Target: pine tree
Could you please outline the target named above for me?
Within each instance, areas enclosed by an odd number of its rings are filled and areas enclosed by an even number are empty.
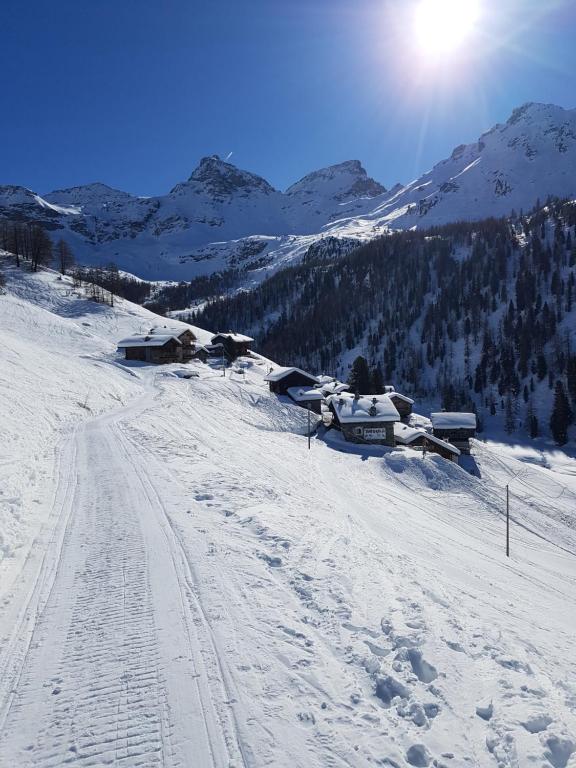
[[[506,398],[505,405],[505,423],[504,425],[505,431],[509,434],[513,433],[516,428],[516,420],[514,404],[513,399],[511,393],[508,393]]]
[[[382,394],[384,391],[384,381],[382,369],[379,362],[372,370],[371,375],[371,393],[376,394]]]
[[[565,393],[563,384],[559,379],[556,383],[553,409],[550,420],[550,427],[552,435],[556,443],[560,446],[566,444],[568,437],[568,427],[574,417],[567,397]]]
[[[358,356],[353,363],[348,381],[351,391],[361,394],[370,394],[371,386],[371,378],[367,360],[362,356]]]

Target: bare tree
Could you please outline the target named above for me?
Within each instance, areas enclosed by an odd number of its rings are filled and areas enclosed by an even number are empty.
[[[52,250],[52,242],[50,238],[43,228],[36,224],[31,224],[28,229],[28,236],[29,252],[31,263],[32,271],[36,272],[40,266],[44,266],[51,263],[53,257]]]
[[[62,275],[66,275],[71,268],[75,265],[75,258],[69,245],[60,237],[55,247],[55,257],[59,270]]]

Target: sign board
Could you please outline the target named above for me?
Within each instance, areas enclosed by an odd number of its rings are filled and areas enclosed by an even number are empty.
[[[387,436],[386,429],[384,428],[364,428],[364,440],[385,440]]]

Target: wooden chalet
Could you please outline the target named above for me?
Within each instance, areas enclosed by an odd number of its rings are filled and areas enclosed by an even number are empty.
[[[119,349],[124,350],[126,360],[139,361],[154,364],[163,364],[179,362],[183,362],[182,349],[182,343],[178,337],[172,334],[165,334],[155,333],[146,335],[140,334],[121,340],[117,345]]]
[[[316,414],[320,415],[322,411],[322,404],[324,401],[324,396],[321,390],[311,387],[290,387],[287,391],[288,396],[298,405],[304,408],[308,408]]]
[[[388,395],[370,396],[353,396],[347,393],[328,397],[327,402],[333,417],[332,425],[336,428],[341,430],[345,439],[350,442],[377,444],[395,446],[394,423],[400,420],[400,415]]]
[[[182,361],[187,362],[195,357],[197,337],[193,332],[191,328],[183,328],[180,326],[174,326],[164,325],[162,326],[156,326],[152,327],[149,333],[150,335],[157,334],[171,334],[177,337],[180,341],[182,345]]]
[[[254,340],[250,337],[237,333],[230,332],[226,333],[217,333],[211,340],[211,345],[222,345],[226,357],[231,361],[239,357],[250,354],[250,347]]]
[[[406,396],[392,390],[391,392],[387,393],[400,415],[401,419],[407,419],[412,413],[414,404],[414,400]]]
[[[475,413],[441,412],[431,414],[432,427],[434,436],[440,439],[448,442],[460,450],[461,454],[470,454],[470,448],[469,440],[476,436],[477,421]]]
[[[296,367],[279,367],[270,370],[268,374],[263,379],[268,382],[270,391],[279,394],[288,394],[289,388],[317,388],[319,383],[316,377]]]
[[[394,424],[394,430],[396,443],[413,449],[437,454],[450,461],[457,462],[461,453],[459,449],[447,442],[442,440],[437,437],[426,432],[422,429],[414,428],[400,422]]]

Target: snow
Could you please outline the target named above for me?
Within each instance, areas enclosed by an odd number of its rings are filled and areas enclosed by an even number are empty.
[[[381,421],[399,421],[400,417],[397,410],[387,395],[373,396],[363,396],[356,398],[353,394],[344,392],[338,395],[328,396],[327,401],[335,410],[338,420],[343,423],[356,423],[374,420]]]
[[[268,361],[247,357],[243,375],[194,362],[186,367],[200,375],[189,380],[161,374],[182,370],[183,366],[123,365],[116,352],[116,339],[151,326],[153,315],[124,301],[112,308],[88,302],[52,273],[30,275],[8,270],[8,293],[0,296],[0,415],[4,438],[0,446],[0,528],[8,553],[0,565],[0,764],[20,768],[117,764],[149,766],[304,766],[308,768],[428,765],[483,768],[571,768],[576,755],[576,660],[573,653],[576,624],[576,460],[562,453],[473,441],[465,469],[438,456],[376,446],[351,446],[320,429],[307,450],[306,410],[281,403],[265,384]],[[510,485],[511,558],[504,554],[505,486]],[[203,344],[211,334],[193,328]]]
[[[429,415],[434,429],[460,429],[475,430],[477,425],[476,414],[472,413],[456,412],[436,412]]]

